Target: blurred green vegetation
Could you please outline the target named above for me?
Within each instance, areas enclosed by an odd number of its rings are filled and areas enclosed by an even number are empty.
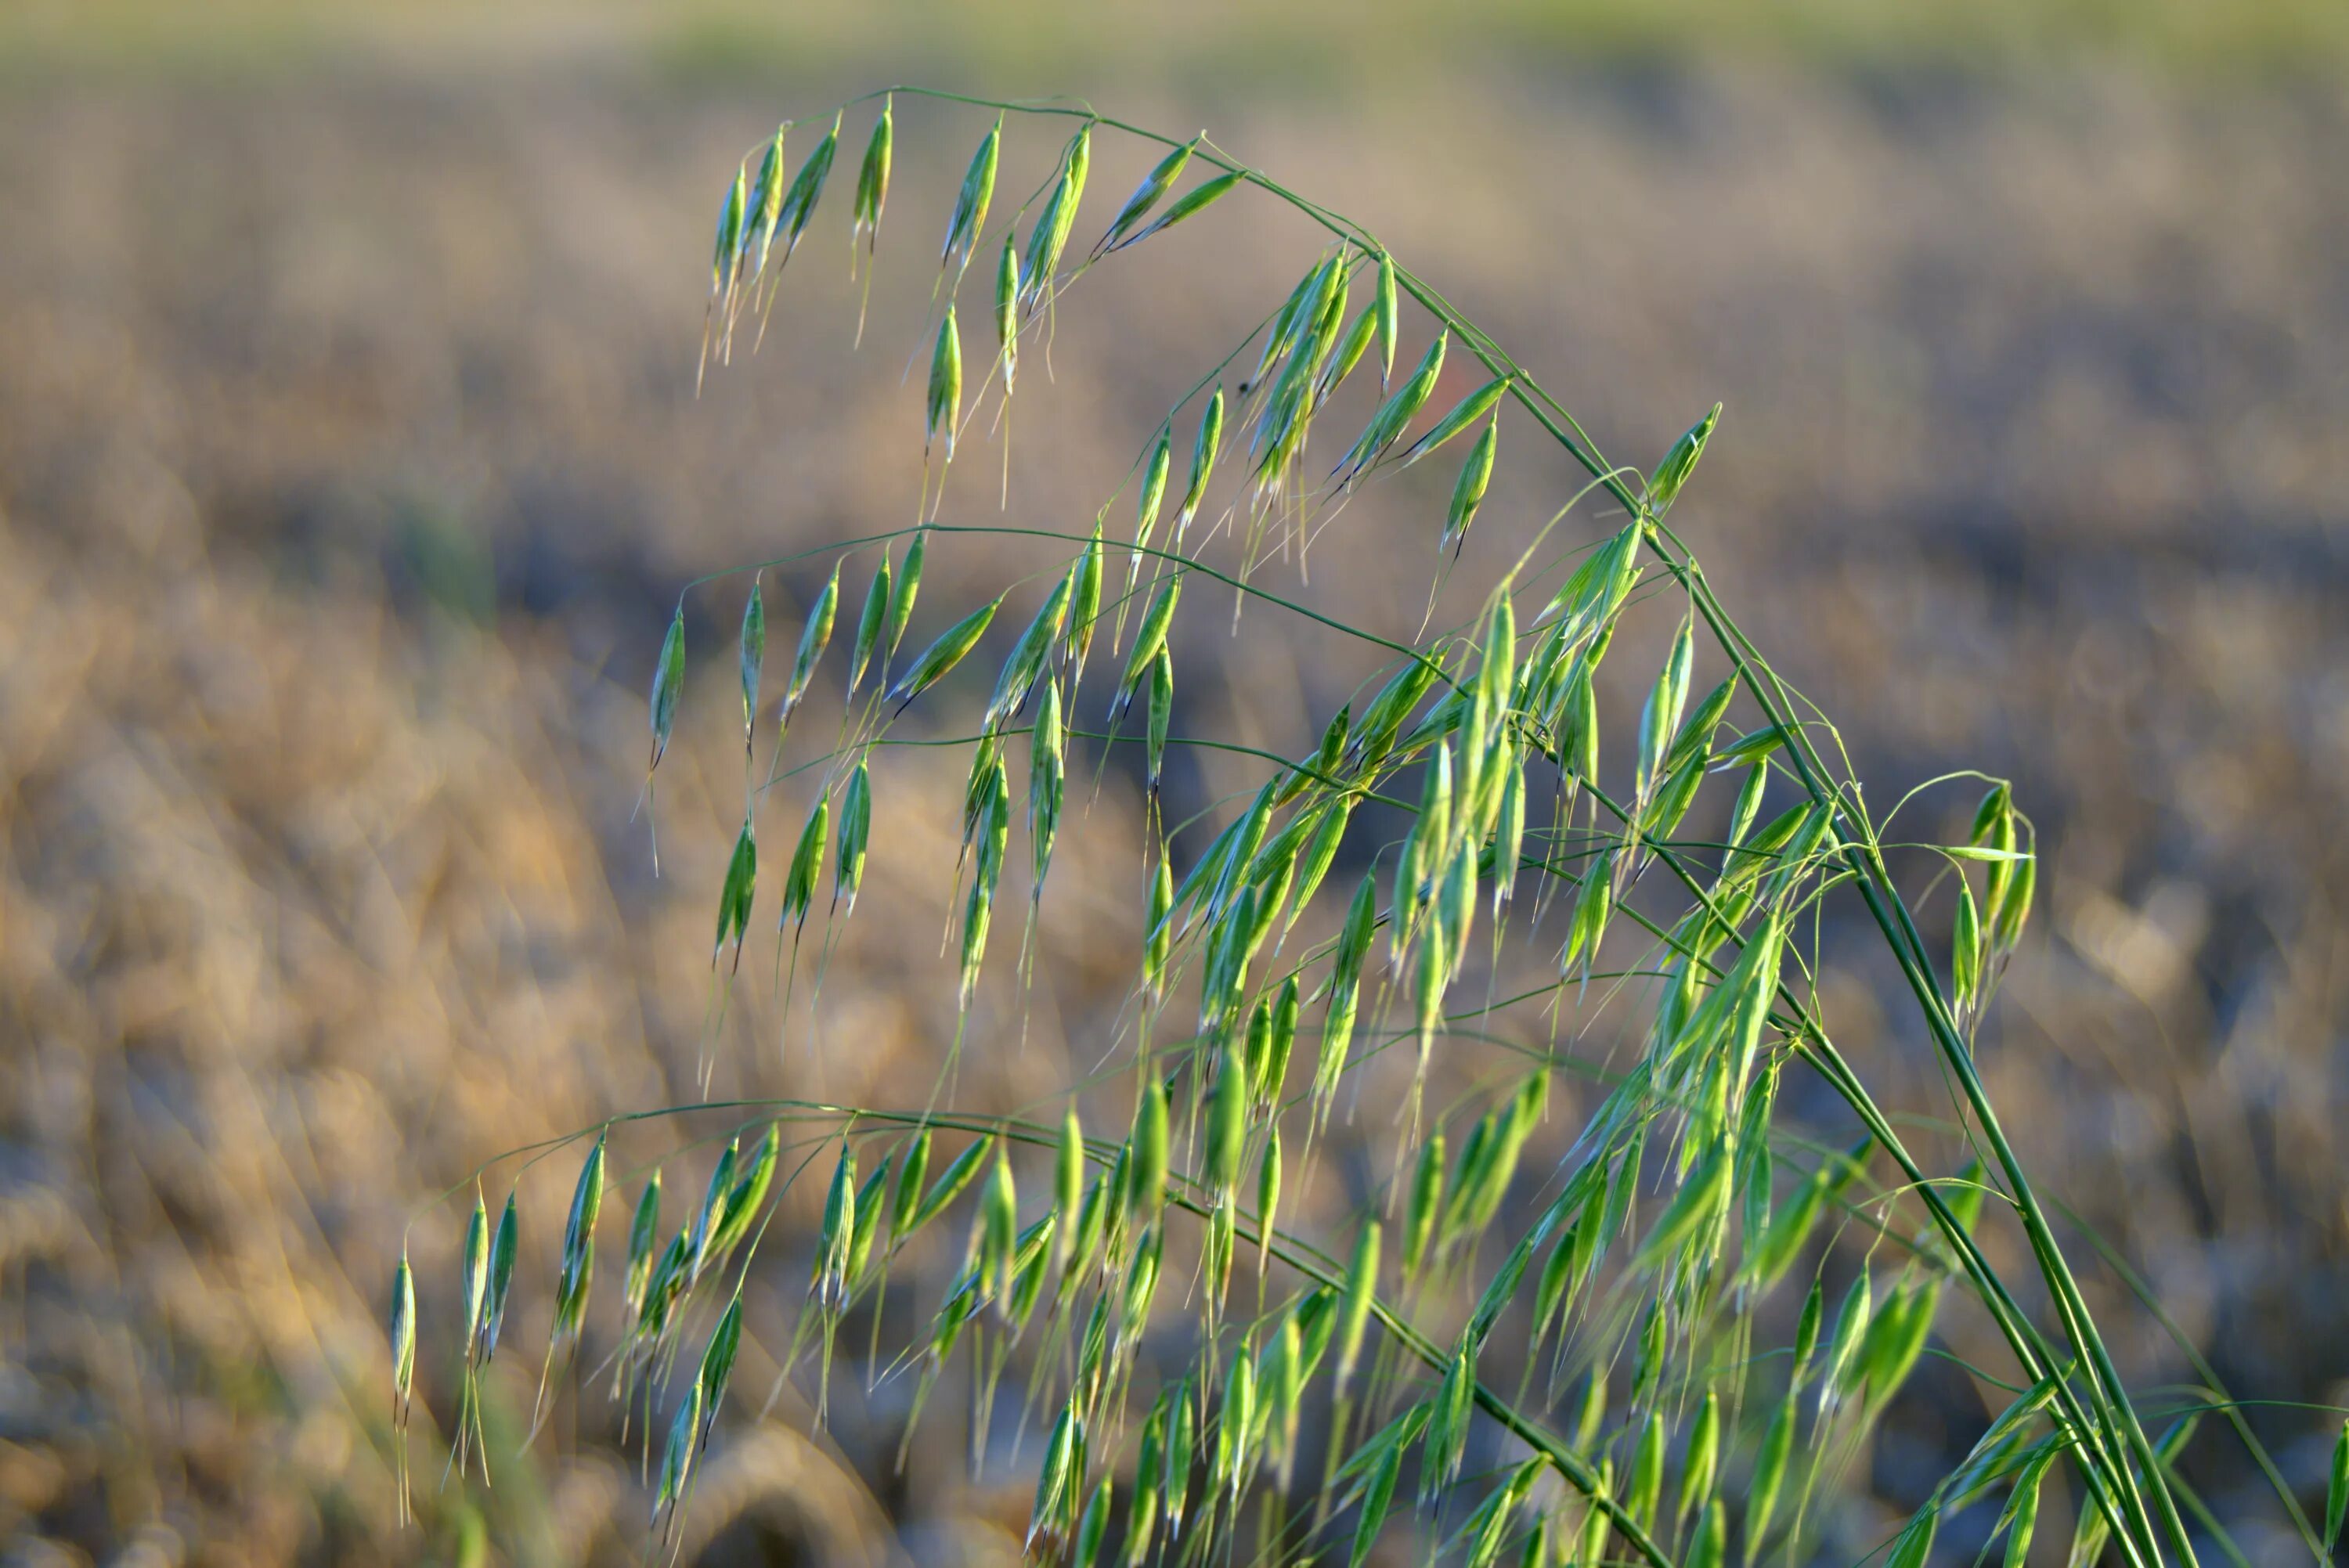
[[[345,60],[506,63],[517,58],[643,65],[691,74],[859,71],[988,82],[1006,91],[1039,92],[1129,79],[1378,83],[1443,67],[1701,57],[1789,62],[2009,67],[2116,60],[2188,76],[2334,75],[2349,63],[2349,7],[2333,0],[1472,0],[1439,6],[1398,0],[1195,0],[1183,6],[1102,5],[1075,0],[1016,0],[984,6],[934,0],[829,5],[707,0],[649,6],[616,0],[214,0],[198,7],[160,0],[31,0],[0,10],[0,62],[17,74],[69,68],[291,69]]]

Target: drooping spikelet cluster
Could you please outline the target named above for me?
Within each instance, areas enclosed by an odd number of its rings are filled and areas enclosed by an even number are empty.
[[[1119,1134],[1088,1137],[1073,1098],[1058,1123],[920,1109],[772,1103],[718,1156],[698,1207],[667,1230],[658,1166],[639,1191],[607,1353],[615,1398],[641,1407],[647,1443],[666,1403],[653,1514],[675,1526],[723,1405],[787,1133],[833,1167],[788,1370],[813,1362],[822,1412],[843,1320],[880,1295],[927,1230],[968,1199],[966,1240],[916,1342],[877,1357],[871,1374],[916,1379],[915,1410],[965,1347],[982,1411],[1016,1362],[1043,1436],[1027,1548],[1040,1559],[1203,1562],[1232,1543],[1273,1559],[1362,1561],[1412,1495],[1423,1544],[1475,1564],[1620,1561],[1706,1568],[1808,1539],[1816,1508],[1926,1351],[1948,1298],[1970,1300],[2011,1353],[2016,1395],[1890,1546],[1902,1568],[1926,1562],[1940,1518],[1996,1491],[2011,1563],[2029,1549],[2041,1480],[2061,1461],[2084,1481],[2083,1522],[2147,1563],[2175,1548],[2166,1465],[2182,1429],[2147,1439],[1971,1068],[1973,1031],[2023,930],[2033,892],[2033,833],[2002,783],[1983,797],[1967,844],[1923,848],[1954,905],[1947,965],[1927,947],[1831,734],[1744,638],[1667,520],[1716,428],[1716,407],[1646,475],[1604,463],[1560,404],[1361,228],[1292,196],[1200,138],[1169,141],[1094,243],[1071,253],[1097,138],[1128,129],[1081,111],[1034,197],[1001,224],[989,386],[1009,405],[1023,335],[1050,332],[1058,301],[1090,267],[1186,223],[1245,184],[1313,217],[1329,237],[1286,299],[1151,427],[1137,461],[1131,543],[1071,532],[1008,644],[995,631],[1009,593],[961,613],[900,665],[929,549],[960,532],[938,510],[970,411],[956,296],[989,236],[1009,115],[1068,116],[1005,107],[970,157],[942,242],[923,424],[923,500],[911,528],[843,553],[809,608],[720,893],[712,959],[747,942],[759,904],[756,818],[781,799],[785,738],[829,651],[845,570],[864,574],[838,739],[787,776],[814,781],[774,906],[792,959],[832,857],[826,929],[853,916],[873,829],[877,750],[909,708],[961,699],[960,668],[999,640],[993,686],[978,686],[953,892],[963,1016],[978,1006],[1024,756],[1030,930],[1065,820],[1071,748],[1123,746],[1137,697],[1152,818]],[[1276,538],[1298,552],[1362,489],[1470,438],[1432,541],[1443,573],[1489,500],[1502,416],[1521,417],[1588,479],[1459,625],[1398,644],[1301,608],[1253,580]],[[1200,846],[1157,818],[1192,579],[1385,650],[1383,684],[1357,694]],[[1939,1178],[1835,1047],[1812,989],[1817,911],[1828,897],[1857,897],[1881,927],[1983,1154]],[[781,131],[737,171],[719,221],[710,320],[721,362],[746,309],[765,315],[824,190],[839,115],[794,173]],[[1422,1099],[1438,1050],[1469,1051],[1513,1007],[1538,1020],[1633,997],[1652,1006],[1630,1058],[1607,1064],[1580,1127],[1555,1127],[1563,1056],[1549,1047],[1465,1103]],[[1342,1233],[1281,1225],[1343,1094],[1399,1042],[1413,1046],[1392,1171]],[[479,1386],[507,1310],[518,1219],[511,1198],[492,1237],[479,1199],[465,1259],[458,1452],[480,1445]],[[1601,771],[1601,667],[1627,620],[1661,603],[1675,624],[1610,789]],[[608,1155],[598,1133],[578,1178],[555,1281],[550,1367],[590,1336],[594,1251]],[[2028,1316],[1972,1237],[1985,1212],[2019,1224],[2059,1326]],[[885,98],[859,171],[850,225],[868,282],[890,176],[895,113]],[[747,749],[759,744],[769,606],[753,576],[738,645]],[[1831,1143],[1792,1125],[1779,1095],[1793,1073],[1815,1074],[1858,1130]],[[681,605],[659,654],[650,708],[657,766],[672,735],[688,671]],[[1375,344],[1380,393],[1325,469],[1308,449]],[[403,1261],[393,1307],[396,1408],[404,1425],[414,1377],[417,1304]],[[1079,688],[1105,620],[1112,674],[1104,730],[1081,728]],[[1552,539],[1582,494],[1622,509],[1587,547]],[[1501,996],[1506,954],[1538,954],[1546,983]],[[1417,363],[1396,377],[1407,303],[1431,318]],[[1475,385],[1423,428],[1447,369],[1466,357]],[[1765,1303],[1807,1272],[1789,1344]],[[1244,518],[1239,562],[1216,565],[1210,541]],[[1188,431],[1188,476],[1163,531],[1177,445]],[[1488,1350],[1506,1343],[1517,1386],[1491,1377]],[[1718,793],[1703,837],[1684,827]]]

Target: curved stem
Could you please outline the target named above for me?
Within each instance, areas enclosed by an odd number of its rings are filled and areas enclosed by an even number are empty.
[[[1417,276],[1396,265],[1396,284],[1464,341],[1495,375],[1506,376],[1510,398],[1642,525],[1642,537],[1735,666],[1737,677],[1784,737],[1792,770],[1814,804],[1831,812],[1833,841],[1918,1003],[1930,1035],[2002,1173],[2066,1337],[2085,1367],[2096,1419],[2090,1419],[2066,1378],[2054,1379],[2058,1398],[2086,1439],[2083,1469],[2132,1562],[2158,1565],[2164,1535],[2187,1565],[2196,1561],[2176,1499],[2034,1191],[2004,1133],[1939,983],[1932,962],[1866,820],[1833,778],[1794,712],[1793,696],[1722,605],[1690,551],[1610,465],[1568,411],[1497,344]],[[2039,1377],[2053,1372],[2053,1353],[1903,1146],[1855,1074],[1782,984],[1778,999],[1791,1013],[1790,1038],[1899,1163],[2025,1369]],[[1341,240],[1383,258],[1388,254],[1370,231],[1201,142],[1193,155],[1265,191]],[[860,102],[891,93],[1030,115],[1077,118],[1166,148],[1183,142],[1076,105],[1019,103],[898,84],[849,101]],[[1174,557],[1237,589],[1433,667],[1449,682],[1441,664],[1421,648],[1379,638],[1185,558]],[[1639,836],[1712,911],[1713,903],[1676,851],[1644,834]],[[1479,1387],[1478,1403],[1506,1424],[1517,1417]],[[1622,807],[1583,780],[1609,812],[1629,824]],[[937,531],[1046,533],[1042,530],[940,528]],[[2117,1437],[2127,1460],[2107,1446]]]

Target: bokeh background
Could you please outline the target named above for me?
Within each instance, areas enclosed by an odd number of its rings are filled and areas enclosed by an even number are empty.
[[[2315,0],[1870,5],[1847,0],[1113,5],[104,4],[20,0],[0,12],[0,1533],[10,1563],[636,1560],[646,1494],[596,1400],[516,1459],[544,1305],[528,1305],[492,1492],[444,1491],[422,1458],[424,1523],[394,1529],[380,1309],[403,1236],[425,1282],[429,1398],[463,1209],[441,1199],[492,1154],[625,1110],[719,1092],[919,1103],[955,1026],[949,972],[927,950],[946,914],[961,758],[893,760],[872,890],[825,971],[821,1021],[781,1007],[757,941],[734,1006],[716,1008],[705,943],[740,789],[727,649],[739,583],[688,599],[698,692],[660,789],[661,875],[640,813],[644,688],[670,603],[689,577],[909,521],[919,476],[918,332],[932,242],[980,118],[905,102],[870,329],[855,353],[838,181],[763,352],[693,387],[714,193],[771,123],[893,80],[1009,97],[1062,94],[1219,144],[1370,225],[1546,377],[1612,456],[1644,465],[1715,398],[1728,410],[1678,521],[1756,637],[1839,723],[1878,802],[1953,768],[2009,775],[2043,830],[2042,904],[1983,1051],[2025,1161],[2137,1273],[2215,1365],[2312,1502],[2338,1420],[2291,1406],[2348,1397],[2349,839],[2349,10]],[[1216,344],[1275,303],[1313,252],[1301,222],[1232,208],[1086,282],[1017,405],[1012,520],[1081,530]],[[854,1398],[838,1436],[811,1438],[802,1384],[721,1448],[684,1551],[699,1561],[990,1560],[1015,1553],[1029,1480],[1014,1459],[968,1480],[954,1424],[899,1477],[888,1411]],[[1095,1064],[1128,981],[1140,894],[1140,793],[1117,764],[1062,855],[1039,933],[1042,984],[979,1014],[964,1098],[1000,1110],[1047,1103]],[[1369,668],[1356,655],[1268,628],[1224,643],[1208,611],[1183,670],[1182,729],[1291,748]],[[1392,633],[1418,622],[1444,480],[1422,472],[1351,509],[1312,573],[1315,600]],[[1980,1427],[1976,1390],[1930,1375],[1854,1476],[1856,1558]],[[1926,1114],[1942,1091],[1877,975],[1828,975],[1838,1037]],[[2254,1562],[2301,1553],[2240,1452],[2206,1437],[2188,1467]],[[1495,568],[1563,492],[1561,469],[1508,477],[1460,574]],[[1039,562],[1008,543],[958,541],[933,554],[927,604],[976,601]],[[2094,1286],[2136,1377],[2186,1376],[2109,1273]],[[567,1155],[525,1177],[542,1274],[571,1176]],[[632,1130],[628,1170],[731,1128],[726,1118]],[[1169,798],[1191,810],[1253,779],[1210,758],[1178,768]],[[784,650],[828,562],[767,574]],[[948,512],[989,521],[995,446],[957,470]],[[804,1258],[786,1241],[761,1334],[786,1342]],[[1125,149],[1097,160],[1094,229],[1143,162]],[[1034,129],[1012,151],[1039,175],[1057,142]],[[1971,807],[1965,789],[1921,809],[1944,828]]]

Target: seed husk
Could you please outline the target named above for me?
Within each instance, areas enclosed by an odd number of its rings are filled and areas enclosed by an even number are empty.
[[[1145,985],[1154,1002],[1162,995],[1166,960],[1170,954],[1174,934],[1171,915],[1174,894],[1170,865],[1162,847],[1153,870],[1146,913],[1143,963]]]
[[[1391,383],[1398,340],[1399,322],[1396,269],[1391,254],[1381,252],[1378,259],[1378,282],[1374,304],[1381,356],[1381,386],[1383,392]]]
[[[926,396],[925,457],[943,435],[945,460],[952,462],[958,427],[962,385],[962,359],[955,304],[949,301],[940,324],[935,344]]]
[[[1765,1540],[1792,1450],[1795,1424],[1795,1394],[1791,1388],[1775,1410],[1762,1440],[1748,1489],[1745,1524],[1745,1562],[1753,1563]]]
[[[1195,436],[1185,491],[1177,516],[1174,536],[1174,547],[1179,550],[1188,527],[1195,516],[1212,475],[1219,449],[1226,407],[1223,387],[1218,384],[1203,410]]]
[[[804,624],[795,657],[792,673],[781,706],[781,720],[785,725],[806,692],[814,670],[828,646],[836,616],[841,565],[836,563]]]
[[[1717,402],[1703,418],[1678,438],[1648,481],[1649,506],[1652,515],[1660,518],[1668,511],[1696,464],[1722,413],[1722,405]]]
[[[941,1174],[900,1225],[893,1222],[893,1236],[902,1240],[918,1232],[947,1207],[968,1186],[992,1146],[993,1139],[983,1136],[968,1147]],[[910,1156],[900,1187],[900,1199],[908,1189],[918,1187],[919,1178],[926,1164],[927,1135],[926,1130],[919,1146],[925,1156],[918,1161]]]
[[[898,573],[891,592],[883,651],[885,661],[895,656],[909,624],[922,579],[926,558],[928,530],[921,529],[916,531],[902,572]]]
[[[983,717],[982,727],[990,730],[1001,726],[1024,705],[1045,669],[1053,646],[1064,624],[1071,583],[1065,574],[1055,581],[1053,589],[1014,645],[1000,672],[997,686]]]
[[[1163,778],[1164,752],[1169,732],[1174,688],[1173,666],[1170,654],[1163,645],[1151,665],[1147,734],[1147,785],[1154,797],[1157,793]]]
[[[650,700],[650,723],[654,738],[650,766],[657,768],[666,750],[674,727],[677,707],[685,670],[683,612],[681,603],[674,613],[658,656]]]
[[[941,273],[959,253],[966,265],[987,215],[997,178],[1002,125],[1000,114],[974,153],[961,184],[940,254]]]
[[[655,1259],[662,1188],[661,1173],[657,1168],[646,1182],[631,1220],[627,1272],[624,1290],[624,1301],[632,1312],[643,1305]]]
[[[476,1202],[464,1243],[460,1290],[463,1308],[463,1342],[469,1361],[475,1356],[480,1338],[487,1296],[490,1256],[490,1224],[484,1200],[477,1191]]]
[[[1444,529],[1439,542],[1439,552],[1454,550],[1462,543],[1489,485],[1494,461],[1497,428],[1497,422],[1486,426],[1477,438],[1461,469],[1449,505]]]
[[[1136,560],[1150,544],[1152,533],[1158,518],[1171,465],[1171,422],[1161,427],[1146,462],[1143,482],[1137,494],[1135,547]]]
[[[417,1318],[413,1273],[404,1244],[392,1287],[388,1333],[391,1355],[392,1393],[395,1424],[403,1432],[407,1427],[411,1398],[416,1349]]]
[[[891,170],[893,144],[893,99],[885,96],[883,108],[875,120],[860,169],[852,211],[852,249],[857,237],[866,238],[868,255],[877,245],[877,232],[885,209]]]
[[[1081,681],[1083,670],[1097,626],[1102,595],[1105,556],[1102,525],[1098,518],[1085,550],[1072,568],[1073,585],[1071,590],[1067,645],[1071,689]]]
[[[1220,200],[1247,177],[1246,170],[1226,171],[1203,182],[1180,197],[1157,219],[1146,228],[1112,248],[1116,249],[1137,243],[1188,220]]]
[[[1089,164],[1092,127],[1090,120],[1074,135],[1062,154],[1057,181],[1031,230],[1022,266],[1022,301],[1030,314],[1053,293],[1057,272],[1081,202]]]
[[[2003,1568],[2026,1568],[2035,1524],[2044,1477],[2056,1457],[2052,1451],[2033,1461],[2016,1483],[1998,1523],[2005,1531],[2006,1543],[2002,1560]]]
[[[756,847],[753,820],[747,812],[729,863],[721,889],[712,960],[713,967],[730,935],[735,944],[735,962],[738,967],[753,900],[756,873]]]
[[[1119,211],[1101,241],[1096,243],[1093,253],[1097,255],[1117,247],[1132,229],[1152,211],[1182,173],[1199,139],[1195,139],[1168,151],[1146,174]]]
[[[803,928],[822,868],[829,820],[829,797],[819,796],[806,819],[789,867],[781,897],[779,930],[796,922]]]
[[[1133,694],[1153,663],[1166,647],[1169,628],[1179,601],[1184,572],[1170,573],[1156,592],[1138,628],[1125,670],[1110,710],[1113,720],[1128,708]]]
[[[1440,1130],[1433,1131],[1423,1147],[1408,1201],[1402,1264],[1406,1278],[1415,1277],[1427,1253],[1444,1192],[1446,1150],[1445,1137]]]
[[[1640,734],[1640,791],[1643,798],[1662,777],[1662,766],[1672,736],[1677,732],[1687,694],[1692,654],[1692,623],[1683,619],[1643,710]]]
[[[793,180],[782,201],[778,222],[785,235],[784,253],[777,270],[787,264],[817,205],[835,156],[842,118],[836,114],[832,127]]]
[[[871,813],[871,789],[867,765],[860,760],[843,790],[842,820],[835,856],[833,903],[836,909],[845,905],[845,913],[853,914],[864,868],[869,841]]]
[[[1001,602],[999,597],[969,614],[941,634],[915,662],[912,667],[890,690],[885,700],[897,704],[900,709],[945,676],[968,654],[988,627]],[[909,572],[905,589],[910,598],[912,559],[909,555]]]
[[[765,644],[766,623],[761,585],[756,577],[746,603],[739,638],[739,660],[743,696],[746,750],[750,745],[755,723]]]
[[[1057,683],[1046,682],[1037,720],[1031,731],[1029,824],[1033,848],[1034,895],[1040,899],[1056,837],[1064,792],[1063,732],[1060,692]]]
[[[1442,331],[1431,344],[1411,378],[1382,403],[1354,445],[1331,471],[1333,477],[1343,474],[1348,483],[1379,459],[1408,427],[1429,398],[1439,377],[1449,334]]]
[[[1398,468],[1406,468],[1432,453],[1490,413],[1508,388],[1509,377],[1497,376],[1470,393],[1404,452],[1398,461]]]

